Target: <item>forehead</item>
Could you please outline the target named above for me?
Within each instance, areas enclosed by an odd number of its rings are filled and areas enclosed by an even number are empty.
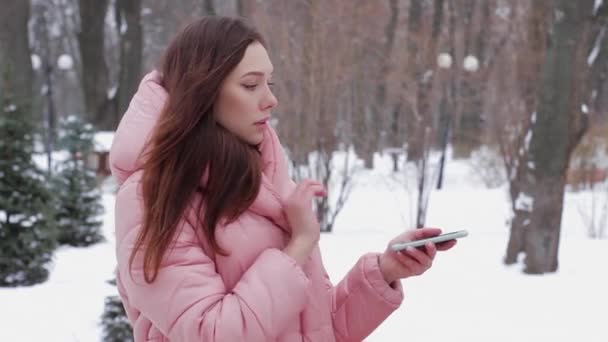
[[[242,59],[233,71],[233,76],[240,77],[252,71],[257,72],[262,72],[269,74],[273,71],[273,66],[266,50],[261,43],[256,42],[249,45],[246,50]]]

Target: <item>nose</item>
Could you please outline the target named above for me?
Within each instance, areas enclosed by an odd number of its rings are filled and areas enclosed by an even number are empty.
[[[270,88],[266,88],[266,93],[261,104],[263,110],[270,110],[274,108],[278,105],[278,101],[277,99]]]

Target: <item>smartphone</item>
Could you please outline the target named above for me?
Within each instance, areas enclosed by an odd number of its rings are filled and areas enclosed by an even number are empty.
[[[464,230],[460,231],[445,233],[434,237],[416,240],[403,243],[399,243],[391,245],[391,249],[394,251],[400,251],[405,249],[409,247],[417,247],[424,246],[428,242],[438,243],[451,240],[460,238],[468,236],[468,231]]]

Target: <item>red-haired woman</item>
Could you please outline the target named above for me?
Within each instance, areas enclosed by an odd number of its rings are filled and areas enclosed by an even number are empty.
[[[110,155],[112,171],[120,186],[116,200],[116,249],[118,265],[118,289],[138,341],[361,341],[401,304],[403,295],[399,279],[420,274],[429,268],[437,249],[449,249],[455,242],[403,252],[370,253],[362,256],[340,283],[333,286],[324,269],[318,245],[319,227],[311,208],[312,196],[325,196],[325,190],[318,182],[308,180],[296,185],[290,180],[281,145],[268,121],[277,101],[271,90],[273,67],[260,34],[242,19],[219,17],[205,17],[188,25],[175,37],[166,51],[161,68],[145,76],[117,130]],[[439,229],[420,229],[402,234],[392,241],[405,241],[439,234]]]

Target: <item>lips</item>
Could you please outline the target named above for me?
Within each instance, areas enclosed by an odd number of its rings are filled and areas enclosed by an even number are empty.
[[[270,118],[271,117],[266,117],[262,119],[255,122],[256,125],[262,125],[267,123]]]

